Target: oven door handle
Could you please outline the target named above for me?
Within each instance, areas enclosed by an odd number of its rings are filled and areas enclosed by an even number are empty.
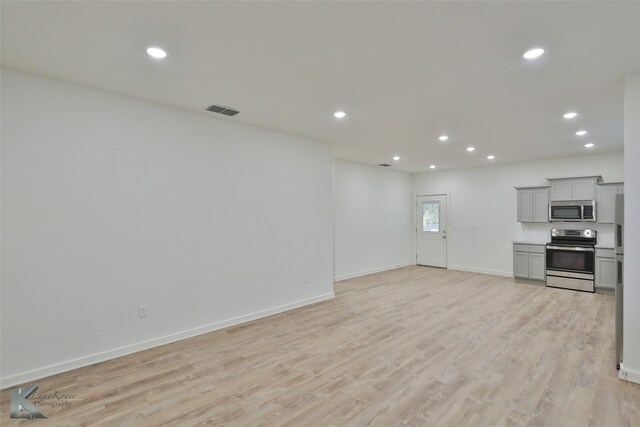
[[[591,248],[581,247],[572,247],[552,246],[546,246],[547,249],[558,250],[578,251],[587,252],[595,252],[595,249]]]

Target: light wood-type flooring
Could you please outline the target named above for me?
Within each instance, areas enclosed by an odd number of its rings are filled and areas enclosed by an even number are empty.
[[[502,426],[523,425],[550,426],[640,426],[640,385],[618,380],[614,359],[614,296],[583,293],[515,283],[509,278],[421,267],[405,268],[335,283],[336,299],[40,380],[40,392],[55,391],[71,393],[82,399],[63,409],[43,409],[50,419],[20,422],[27,426],[62,425],[157,426],[165,425],[292,426]],[[8,418],[10,389],[1,392],[2,425],[19,424]]]

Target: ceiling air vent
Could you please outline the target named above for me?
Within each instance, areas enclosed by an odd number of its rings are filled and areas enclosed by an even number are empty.
[[[382,163],[380,164],[376,165],[378,166],[383,167],[390,167],[391,165],[392,164]]]
[[[233,116],[239,113],[239,111],[229,107],[218,105],[211,105],[205,110],[212,112],[222,114],[228,116]]]

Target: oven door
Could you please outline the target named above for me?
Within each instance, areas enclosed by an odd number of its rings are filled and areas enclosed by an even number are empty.
[[[546,269],[561,272],[579,273],[591,275],[594,275],[595,253],[594,247],[568,247],[547,245],[546,250]]]
[[[582,205],[561,205],[555,206],[551,205],[549,215],[551,221],[583,221],[582,209]]]

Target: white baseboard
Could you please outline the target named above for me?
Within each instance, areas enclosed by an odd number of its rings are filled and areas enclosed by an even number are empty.
[[[334,277],[334,281],[336,282],[358,277],[362,276],[381,272],[391,270],[408,266],[416,264],[412,263],[402,263],[383,267],[367,270],[349,274]]]
[[[619,373],[619,377],[620,379],[635,383],[640,384],[640,371],[628,368],[626,368],[622,363],[620,366]]]
[[[468,267],[458,266],[448,266],[448,269],[460,271],[477,273],[494,275],[506,277],[511,277],[513,276],[512,272],[509,272],[493,270],[480,269]]]
[[[326,294],[268,309],[194,328],[133,344],[81,357],[39,368],[0,378],[0,390],[13,386],[47,377],[53,375],[123,356],[200,335],[287,311],[323,301],[335,298],[335,294],[331,292]]]

